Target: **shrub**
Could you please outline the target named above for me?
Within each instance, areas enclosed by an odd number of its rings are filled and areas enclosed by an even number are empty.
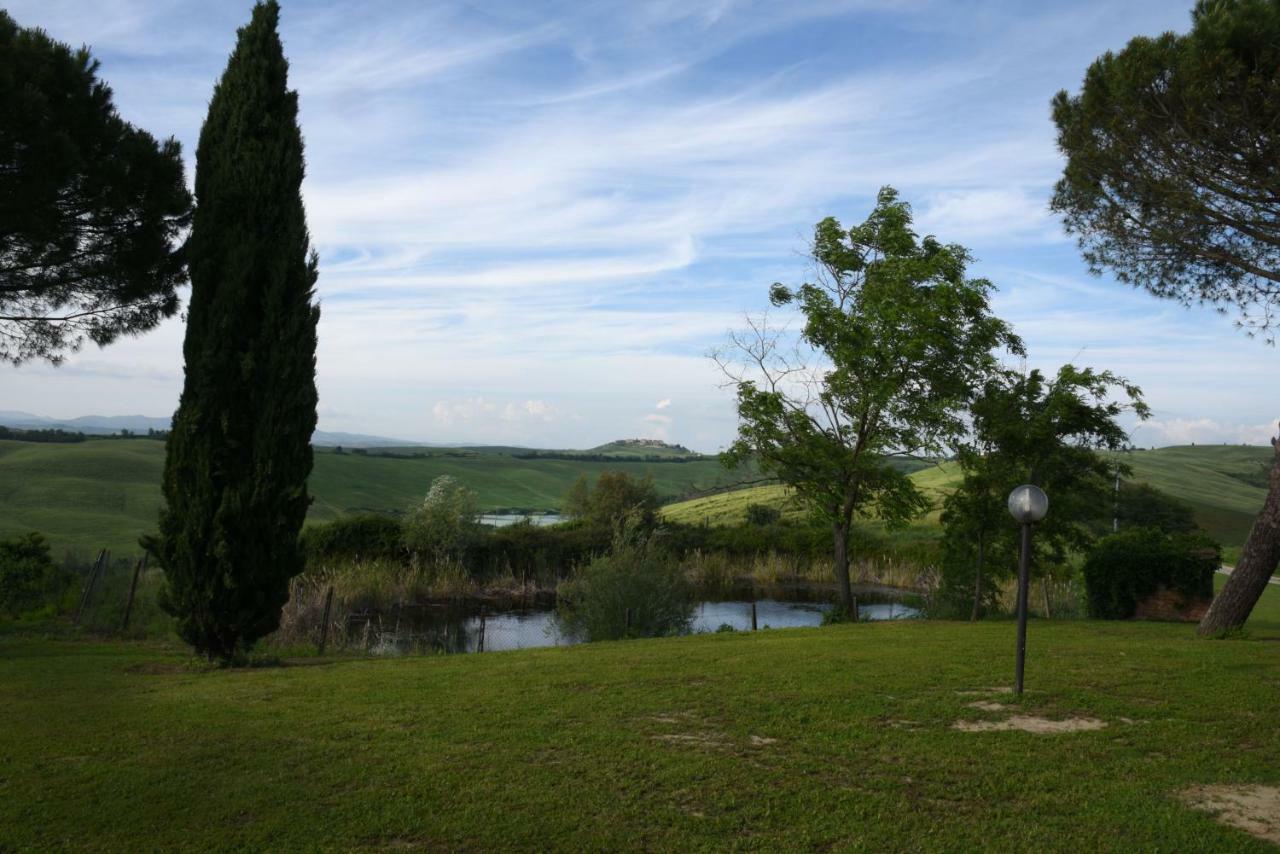
[[[779,522],[783,516],[780,509],[772,506],[756,503],[748,505],[745,510],[747,524],[759,527],[765,527]]]
[[[666,636],[688,632],[694,610],[690,588],[678,563],[650,537],[640,534],[634,524],[618,526],[610,553],[596,558],[579,570],[572,580],[561,585],[558,614],[568,633],[591,641],[622,638]]]
[[[1191,534],[1167,535],[1155,529],[1139,529],[1113,535],[1100,540],[1084,564],[1087,609],[1090,617],[1104,619],[1126,619],[1132,617],[1138,603],[1162,587],[1176,592],[1190,599],[1211,597],[1213,593],[1213,574],[1221,564],[1221,547],[1205,535]]]
[[[0,613],[15,616],[39,607],[45,598],[46,587],[54,573],[54,565],[50,557],[48,541],[40,534],[34,532],[0,541]]]
[[[476,494],[462,485],[452,476],[442,475],[434,480],[424,501],[407,515],[402,524],[403,544],[415,555],[429,554],[438,559],[460,556],[482,533]]]
[[[398,519],[380,514],[368,513],[335,519],[334,521],[307,526],[302,533],[301,541],[309,566],[314,566],[317,561],[347,559],[381,560],[398,558],[403,554],[401,524]]]

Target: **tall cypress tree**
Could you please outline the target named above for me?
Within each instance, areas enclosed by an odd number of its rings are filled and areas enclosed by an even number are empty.
[[[166,607],[177,619],[179,634],[204,656],[226,660],[235,657],[278,626],[290,579],[303,569],[298,537],[310,500],[305,484],[314,464],[310,441],[316,422],[315,354],[319,308],[312,302],[318,266],[309,241],[300,189],[304,171],[303,144],[297,121],[297,93],[287,88],[288,67],[277,31],[279,4],[269,0],[256,4],[249,24],[239,30],[237,43],[211,101],[198,144],[195,188],[198,201],[188,246],[191,293],[184,346],[185,382],[167,451],[160,533],[153,547],[167,574]]]

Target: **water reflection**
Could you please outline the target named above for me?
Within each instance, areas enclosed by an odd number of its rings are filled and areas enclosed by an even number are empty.
[[[539,648],[574,644],[580,641],[564,633],[553,611],[537,608],[480,613],[478,606],[458,603],[404,607],[389,615],[353,615],[348,624],[348,639],[375,654],[390,655],[413,653],[458,653]],[[755,603],[756,625],[760,630],[819,626],[831,604],[761,600]],[[725,625],[744,631],[751,630],[752,603],[748,601],[705,602],[698,604],[691,626],[693,632],[715,632]],[[899,603],[859,605],[859,618],[873,621],[919,617],[919,610]]]

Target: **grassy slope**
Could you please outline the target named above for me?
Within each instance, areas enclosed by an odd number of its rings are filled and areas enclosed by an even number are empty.
[[[1256,514],[1264,503],[1265,489],[1259,485],[1264,466],[1272,459],[1272,449],[1252,446],[1198,446],[1165,448],[1152,451],[1136,451],[1123,457],[1134,469],[1133,480],[1145,481],[1191,505],[1201,526],[1224,544],[1235,546],[1242,544]],[[743,520],[747,504],[760,503],[783,507],[787,513],[800,514],[782,487],[768,486],[716,495],[670,505],[663,511],[668,518],[679,521],[716,524],[730,524]],[[944,464],[924,469],[911,475],[928,491],[939,497],[957,481],[958,472],[954,465]]]
[[[151,440],[101,441],[62,445],[0,441],[0,536],[32,530],[44,532],[58,548],[94,549],[106,545],[119,554],[136,552],[136,538],[153,529],[160,500],[159,486],[163,467],[163,444]],[[734,481],[735,476],[714,460],[661,464],[637,462],[595,462],[556,460],[520,460],[499,452],[453,455],[434,447],[426,459],[397,459],[334,453],[319,448],[310,487],[315,498],[310,518],[322,520],[358,510],[402,511],[423,497],[435,477],[448,473],[478,493],[482,508],[556,509],[573,480],[583,472],[595,477],[602,471],[620,468],[637,476],[653,474],[658,494],[669,497]]]
[[[1052,735],[958,732],[952,722],[1006,717],[972,708],[965,692],[1009,682],[1013,643],[1012,623],[888,623],[694,637],[470,656],[331,661],[314,666],[212,672],[188,669],[182,651],[159,646],[0,638],[0,848],[70,847],[100,850],[366,848],[698,849],[708,847],[999,850],[1267,850],[1262,844],[1179,804],[1175,793],[1197,784],[1280,783],[1280,731],[1272,713],[1280,683],[1280,587],[1253,624],[1254,639],[1197,642],[1189,625],[1036,621],[1030,629],[1026,712],[1051,718],[1092,717],[1109,723],[1100,731]]]

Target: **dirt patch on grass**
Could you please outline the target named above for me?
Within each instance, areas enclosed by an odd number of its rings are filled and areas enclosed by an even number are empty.
[[[1055,734],[1098,730],[1107,726],[1106,722],[1090,718],[1071,718],[1060,720],[1054,720],[1028,715],[1015,715],[1001,721],[956,721],[953,725],[953,729],[968,732],[1011,731],[1015,730],[1039,734]]]
[[[956,691],[955,693],[960,696],[986,696],[994,694],[1012,694],[1012,688],[1007,686],[995,686],[981,689]]]
[[[175,662],[140,662],[123,667],[125,673],[144,675],[168,675],[188,673],[194,672],[189,663]]]
[[[1193,808],[1213,813],[1219,822],[1242,830],[1260,839],[1280,845],[1280,787],[1257,785],[1213,785],[1192,787],[1181,792],[1180,797],[1185,803]]]
[[[762,746],[776,743],[779,739],[755,735],[750,735],[750,743],[754,746]]]
[[[982,711],[993,712],[1001,712],[1007,710],[1008,706],[1004,704],[990,701],[977,701],[966,704],[970,708],[974,708]]]
[[[670,743],[714,747],[723,747],[725,743],[719,733],[686,733],[682,734],[663,734],[650,736],[654,740]]]

